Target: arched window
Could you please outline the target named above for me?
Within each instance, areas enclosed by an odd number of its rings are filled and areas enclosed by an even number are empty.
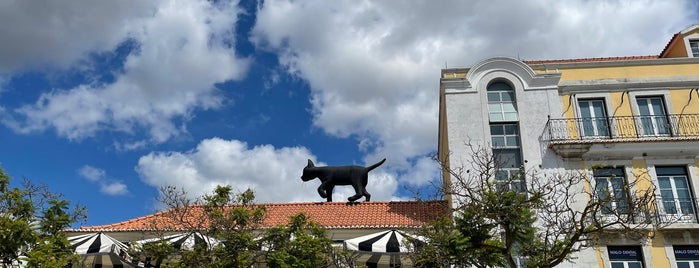
[[[513,122],[518,121],[517,111],[515,103],[516,102],[514,90],[510,85],[504,82],[499,81],[489,84],[487,90],[489,120],[492,122]]]
[[[522,174],[522,158],[520,140],[520,135],[517,110],[515,105],[516,101],[514,89],[508,83],[501,81],[495,81],[488,85],[487,89],[488,109],[490,125],[491,143],[494,159],[496,163],[496,171],[495,178],[500,186],[504,187],[509,190],[522,191],[526,189]]]

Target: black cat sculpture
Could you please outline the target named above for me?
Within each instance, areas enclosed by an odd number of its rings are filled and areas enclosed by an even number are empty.
[[[366,201],[370,201],[371,195],[367,192],[366,187],[368,180],[368,172],[374,169],[384,163],[386,159],[384,159],[375,164],[367,167],[359,166],[332,166],[316,167],[309,158],[307,166],[303,169],[303,173],[301,177],[302,181],[308,181],[317,178],[321,179],[321,184],[317,189],[319,194],[322,198],[326,198],[328,202],[332,202],[332,194],[333,190],[336,185],[352,185],[356,194],[348,198],[351,203],[364,196]]]

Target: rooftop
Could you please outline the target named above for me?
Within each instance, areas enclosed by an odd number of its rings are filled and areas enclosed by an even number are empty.
[[[266,215],[262,225],[268,227],[286,224],[290,216],[303,212],[312,220],[329,229],[368,228],[394,228],[417,227],[434,220],[448,213],[448,202],[439,200],[440,201],[406,201],[350,203],[344,202],[326,202],[282,203],[260,204],[266,208]],[[177,230],[186,228],[182,223],[172,219],[166,214],[172,210],[168,210],[121,222],[106,225],[90,226],[84,226],[72,231],[86,232],[113,231],[138,231],[158,229],[165,230]],[[187,221],[195,221],[202,218],[196,215],[201,215],[203,206],[193,206],[189,207]]]

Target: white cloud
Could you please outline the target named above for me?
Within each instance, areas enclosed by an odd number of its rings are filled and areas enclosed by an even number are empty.
[[[27,68],[31,68],[46,64],[62,68],[68,67],[77,61],[85,59],[90,51],[107,51],[111,50],[126,37],[138,21],[153,14],[156,2],[152,1],[127,0],[121,1],[104,1],[79,0],[67,2],[45,1],[3,1],[0,5],[0,34],[3,38],[3,44],[0,48],[0,73],[9,73]]]
[[[423,161],[413,162],[407,160],[432,153],[436,145],[439,69],[446,67],[468,67],[483,59],[494,56],[506,56],[525,59],[547,59],[658,54],[673,34],[694,22],[692,16],[698,5],[690,1],[564,1],[548,0],[526,1],[397,1],[305,1],[301,4],[288,0],[268,0],[261,5],[251,39],[259,47],[278,53],[282,64],[287,72],[308,81],[311,88],[314,124],[331,135],[356,137],[367,154],[366,160],[387,156],[393,167],[400,171],[428,175],[433,173]],[[424,183],[415,175],[401,177],[411,183]]]
[[[110,195],[123,195],[128,193],[128,189],[127,185],[119,181],[115,181],[107,178],[106,172],[102,169],[94,167],[89,165],[86,165],[81,168],[78,171],[79,174],[86,179],[94,183],[99,185],[101,192]]]
[[[129,192],[126,185],[121,182],[110,182],[112,183],[107,183],[101,184],[100,189],[100,191],[106,194],[111,195],[123,195]]]
[[[130,39],[138,45],[127,57],[124,63],[123,72],[116,74],[116,81],[110,84],[84,84],[68,90],[55,90],[42,94],[34,104],[22,106],[13,110],[14,116],[8,120],[7,110],[2,122],[18,132],[25,133],[53,128],[61,136],[75,140],[91,137],[102,131],[115,131],[134,136],[142,131],[146,132],[149,142],[161,143],[186,130],[183,124],[196,109],[213,109],[221,106],[223,100],[214,84],[244,77],[249,60],[237,57],[234,48],[234,28],[239,11],[236,3],[222,2],[172,0],[160,2],[145,12],[141,9],[123,11],[121,16],[112,22],[126,20],[118,31],[92,36],[95,40],[88,40],[96,44],[108,43],[110,45],[88,45],[84,46],[65,44],[74,55],[56,61],[67,62],[101,49],[109,52],[116,44]],[[100,16],[89,16],[77,21],[70,21],[54,27],[58,34],[71,35],[71,22],[81,27],[95,23],[96,31],[109,31],[110,29]],[[121,148],[137,148],[143,145],[143,140],[128,140],[116,145]],[[29,27],[41,28],[41,23],[25,25],[27,31],[38,30]],[[89,1],[85,6],[98,6],[104,3]],[[18,57],[17,61],[32,62],[27,57]],[[64,51],[52,51],[58,55]],[[103,14],[111,11],[102,9]],[[43,37],[39,31],[37,38]]]
[[[236,140],[226,140],[218,138],[204,140],[194,149],[188,152],[161,152],[151,153],[140,158],[136,169],[144,183],[158,188],[164,186],[178,186],[185,190],[193,197],[209,193],[218,185],[229,185],[239,192],[249,188],[255,190],[257,202],[322,201],[316,190],[321,183],[317,180],[303,182],[300,178],[308,159],[315,160],[314,156],[304,147],[293,147],[275,148],[269,144],[249,148],[246,143]],[[374,201],[397,199],[391,196],[396,192],[397,186],[396,178],[384,172],[370,172],[368,189]],[[348,186],[337,186],[333,197],[333,201],[342,201],[355,194],[353,188]],[[323,166],[323,163],[316,163],[317,166]]]
[[[96,182],[101,180],[105,178],[106,174],[105,170],[99,169],[88,165],[84,165],[79,171],[79,174],[85,178],[91,181]]]

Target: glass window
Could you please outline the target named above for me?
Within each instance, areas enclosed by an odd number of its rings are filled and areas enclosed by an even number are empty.
[[[610,136],[608,122],[604,100],[600,99],[593,99],[591,100],[579,100],[578,105],[580,109],[580,131],[583,137],[605,137]]]
[[[487,92],[489,118],[491,122],[506,122],[518,121],[518,117],[515,102],[515,97],[513,88],[509,84],[502,82],[494,82],[487,87]]]
[[[491,124],[490,127],[493,155],[495,163],[496,173],[495,178],[498,182],[500,186],[507,190],[523,191],[526,190],[524,182],[524,178],[522,170],[522,158],[520,144],[519,128],[518,124]]]
[[[691,193],[687,177],[686,169],[681,166],[660,166],[655,167],[658,183],[662,208],[663,216],[669,216],[675,220],[694,220],[694,200]]]
[[[699,40],[691,40],[689,41],[692,54],[693,57],[699,57]]]
[[[626,186],[626,182],[623,168],[600,168],[594,170],[593,174],[595,181],[595,190],[597,197],[604,205],[601,213],[606,215],[620,213],[628,213],[629,207],[628,196]]]
[[[642,135],[649,136],[670,135],[670,127],[668,119],[666,115],[664,102],[662,97],[639,97],[636,99],[638,105],[640,126]]]
[[[517,124],[490,124],[491,140],[492,146],[495,148],[519,148],[519,133]]]

